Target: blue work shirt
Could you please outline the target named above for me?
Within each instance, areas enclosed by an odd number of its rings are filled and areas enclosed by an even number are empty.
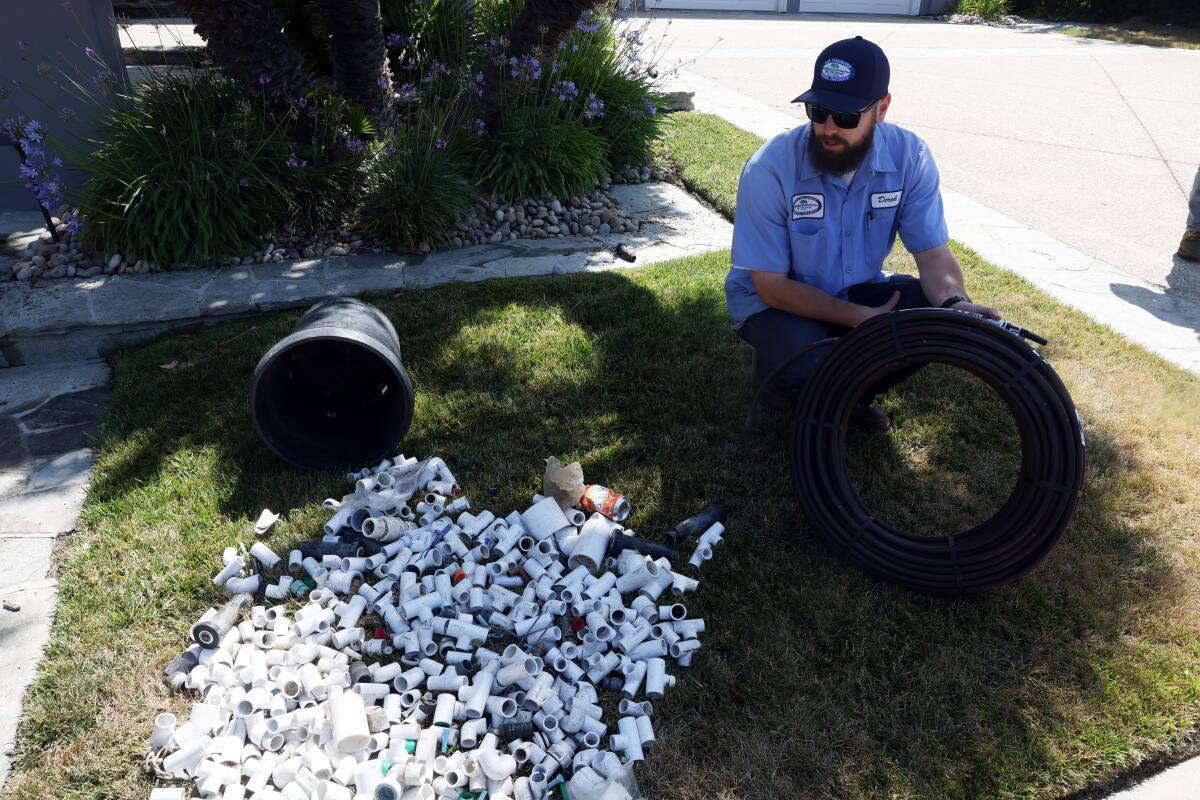
[[[848,187],[840,177],[818,171],[807,156],[811,125],[807,123],[770,139],[746,162],[739,184],[731,256],[732,266],[725,283],[728,310],[737,329],[750,316],[768,307],[757,296],[749,270],[788,274],[790,278],[845,300],[849,286],[886,279],[882,266],[898,232],[908,252],[916,253],[948,242],[937,169],[925,143],[913,133],[885,122],[876,124],[872,146]]]

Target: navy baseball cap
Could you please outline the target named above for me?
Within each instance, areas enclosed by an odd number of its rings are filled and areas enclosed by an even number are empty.
[[[880,46],[860,36],[836,42],[825,48],[816,60],[812,87],[792,101],[816,104],[841,113],[857,112],[870,105],[887,94],[890,75],[889,63]]]

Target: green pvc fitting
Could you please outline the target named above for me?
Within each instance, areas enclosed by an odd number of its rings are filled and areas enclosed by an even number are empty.
[[[417,743],[416,740],[405,740],[406,752],[411,755],[415,754],[416,746]]]

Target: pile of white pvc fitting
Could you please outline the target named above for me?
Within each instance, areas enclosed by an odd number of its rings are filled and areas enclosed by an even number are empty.
[[[697,588],[697,580],[674,571],[670,562],[628,550],[608,555],[617,523],[537,495],[528,509],[499,518],[487,511],[473,512],[443,461],[401,458],[355,475],[355,492],[324,505],[335,512],[308,556],[293,550],[285,563],[261,542],[241,554],[229,547],[215,582],[238,594],[222,609],[211,609],[191,630],[195,643],[169,665],[163,676],[173,688],[200,693],[188,720],[179,726],[172,714],[159,714],[150,743],[165,773],[194,782],[194,793],[206,798],[272,800],[541,800],[566,783],[569,800],[621,800],[639,795],[631,770],[653,739],[652,706],[675,682],[666,659],[687,667],[699,647],[704,620],[690,618],[676,598]],[[693,564],[706,560],[724,529],[718,521],[701,536]],[[615,732],[610,732],[600,700],[605,693],[619,701]],[[155,788],[151,800],[183,798],[184,789]],[[285,602],[255,605],[252,594]],[[285,604],[292,597],[307,597],[302,607]]]

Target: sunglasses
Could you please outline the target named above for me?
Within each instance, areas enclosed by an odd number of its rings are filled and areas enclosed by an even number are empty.
[[[825,107],[811,103],[805,103],[806,114],[811,121],[818,124],[822,124],[831,117],[838,128],[843,129],[856,129],[860,123],[862,115],[872,107],[874,103],[857,112],[835,112]]]

